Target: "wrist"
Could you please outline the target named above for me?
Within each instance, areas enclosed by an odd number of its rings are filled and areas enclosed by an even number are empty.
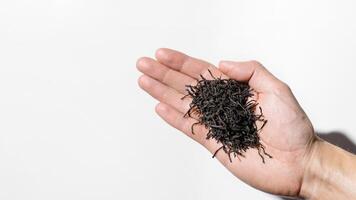
[[[309,150],[305,158],[304,165],[304,174],[300,192],[300,196],[305,198],[314,200],[315,199],[351,199],[356,198],[355,187],[356,189],[356,157],[353,155],[319,138],[316,138],[311,142]]]

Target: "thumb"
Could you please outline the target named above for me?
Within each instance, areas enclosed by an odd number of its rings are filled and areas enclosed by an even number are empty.
[[[231,78],[242,82],[246,82],[253,88],[258,92],[265,92],[269,91],[275,87],[282,82],[270,73],[263,65],[256,61],[239,62],[231,61],[220,61],[218,66],[220,71],[224,74]]]

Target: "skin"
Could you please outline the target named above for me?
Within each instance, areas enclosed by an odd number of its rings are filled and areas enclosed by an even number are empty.
[[[215,77],[230,78],[248,83],[254,90],[254,98],[262,108],[265,118],[269,120],[260,133],[261,142],[267,151],[273,158],[265,157],[265,163],[263,163],[256,149],[248,149],[244,157],[234,158],[231,163],[228,157],[222,150],[217,153],[216,158],[233,174],[240,179],[255,188],[276,195],[316,199],[320,197],[319,193],[331,192],[320,188],[330,188],[330,184],[321,183],[333,182],[318,169],[322,169],[331,173],[341,163],[345,163],[344,169],[352,168],[341,173],[338,177],[342,186],[344,179],[351,177],[346,191],[340,192],[355,198],[352,188],[355,188],[356,177],[352,175],[356,166],[355,156],[321,140],[315,136],[313,127],[307,116],[298,103],[288,86],[273,75],[257,61],[240,62],[226,61],[221,61],[217,67],[205,61],[191,57],[183,53],[169,49],[163,48],[156,51],[155,58],[143,57],[137,60],[137,69],[144,74],[138,80],[139,86],[154,98],[160,102],[156,107],[157,114],[166,122],[196,141],[213,154],[221,145],[214,140],[205,140],[207,129],[201,125],[194,126],[194,134],[191,133],[191,125],[197,122],[197,116],[183,117],[189,108],[190,98],[180,99],[186,94],[185,85],[195,84],[200,78],[200,74],[209,79],[208,68]],[[326,153],[337,154],[339,159],[335,161],[325,158]],[[344,190],[339,184],[338,191]],[[321,199],[329,199],[325,197]]]

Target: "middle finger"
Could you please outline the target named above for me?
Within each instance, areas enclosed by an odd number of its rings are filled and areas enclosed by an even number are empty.
[[[142,75],[139,79],[138,84],[139,82],[139,86],[154,98],[161,102],[162,102],[171,106],[177,110],[182,113],[186,113],[189,110],[192,99],[189,97],[182,98],[184,95],[171,88],[152,78],[146,75]],[[196,116],[192,114],[191,116],[192,118],[196,118]]]

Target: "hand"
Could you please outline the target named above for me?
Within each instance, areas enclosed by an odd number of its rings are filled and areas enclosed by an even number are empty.
[[[265,163],[263,163],[256,149],[250,149],[245,153],[245,157],[233,158],[231,163],[225,151],[219,151],[215,157],[237,177],[257,189],[274,194],[288,196],[300,196],[305,169],[313,144],[316,139],[312,125],[308,118],[294,97],[289,87],[272,75],[269,71],[256,61],[242,62],[220,61],[218,68],[209,63],[170,49],[159,49],[156,53],[156,60],[146,57],[140,58],[137,62],[137,69],[143,73],[138,82],[140,87],[160,102],[156,107],[156,112],[169,124],[187,135],[205,147],[213,154],[221,145],[212,139],[208,140],[204,139],[208,130],[202,125],[193,126],[195,135],[191,133],[191,125],[197,122],[196,116],[188,117],[183,117],[189,108],[190,98],[180,99],[186,94],[185,85],[195,84],[201,73],[204,77],[209,78],[208,69],[212,72],[215,77],[229,78],[246,82],[254,89],[255,93],[254,97],[261,107],[265,117],[268,121],[260,133],[261,142],[265,147],[266,152],[274,157],[272,158],[265,157]]]

